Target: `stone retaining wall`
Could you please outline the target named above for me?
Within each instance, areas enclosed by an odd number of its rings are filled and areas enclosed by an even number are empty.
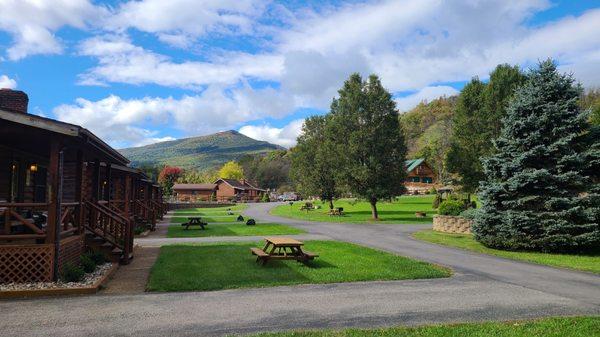
[[[462,217],[458,216],[436,215],[433,218],[433,230],[441,232],[449,233],[470,234],[471,230],[472,220],[466,219]]]

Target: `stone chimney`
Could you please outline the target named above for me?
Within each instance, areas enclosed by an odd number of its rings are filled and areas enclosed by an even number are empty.
[[[0,110],[22,113],[27,114],[28,106],[28,96],[25,92],[21,91],[3,88],[4,89],[0,89]]]

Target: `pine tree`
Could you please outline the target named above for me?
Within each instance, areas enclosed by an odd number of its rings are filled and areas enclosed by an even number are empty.
[[[549,60],[542,63],[528,74],[528,79],[511,100],[504,119],[500,137],[495,141],[495,153],[482,161],[486,179],[481,183],[479,196],[482,206],[475,219],[473,230],[476,239],[487,246],[504,249],[517,250],[565,251],[584,251],[596,248],[600,245],[600,205],[598,191],[598,177],[593,177],[591,172],[598,172],[598,138],[589,137],[588,113],[580,111],[577,101],[582,89],[570,75],[559,74],[554,63]]]

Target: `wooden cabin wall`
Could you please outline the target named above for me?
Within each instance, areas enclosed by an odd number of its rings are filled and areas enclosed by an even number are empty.
[[[76,182],[76,163],[64,163],[63,168],[63,202],[75,202]]]
[[[11,164],[10,156],[7,150],[0,148],[0,162],[2,165],[0,168],[0,200],[5,201],[9,201],[10,197],[9,192],[10,194],[10,179],[12,167],[12,162]]]

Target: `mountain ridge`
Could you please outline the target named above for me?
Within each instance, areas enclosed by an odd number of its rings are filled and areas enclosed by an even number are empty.
[[[203,170],[217,167],[230,160],[236,160],[245,155],[265,153],[277,150],[285,150],[281,146],[264,141],[257,140],[244,135],[234,130],[228,130],[208,135],[184,138],[155,143],[143,146],[120,149],[118,151],[130,160],[133,166],[137,167],[147,165],[159,166],[164,165],[177,166],[187,169]]]

